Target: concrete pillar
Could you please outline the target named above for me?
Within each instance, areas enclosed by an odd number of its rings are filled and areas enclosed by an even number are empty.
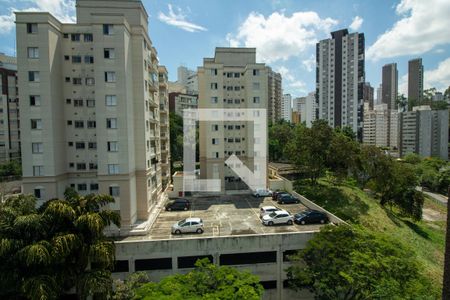
[[[277,277],[276,275],[277,281],[277,299],[283,299],[283,283],[282,279],[283,269],[283,251],[281,246],[280,245],[277,251]]]
[[[174,274],[178,273],[178,263],[177,258],[176,256],[172,256],[172,273]]]

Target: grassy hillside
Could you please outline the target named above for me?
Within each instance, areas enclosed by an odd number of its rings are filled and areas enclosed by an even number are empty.
[[[320,205],[349,223],[359,224],[370,230],[387,234],[394,238],[402,241],[416,251],[418,260],[423,266],[423,273],[432,283],[435,290],[431,292],[437,296],[441,294],[444,259],[445,229],[445,221],[443,217],[446,212],[445,206],[435,203],[431,199],[426,199],[424,209],[427,213],[433,213],[434,220],[430,221],[425,220],[415,223],[410,219],[399,216],[395,211],[388,208],[384,208],[379,205],[377,200],[370,194],[350,184],[344,183],[339,185],[335,185],[325,180],[320,180],[320,185],[316,187],[307,186],[298,184],[296,190],[301,194]]]

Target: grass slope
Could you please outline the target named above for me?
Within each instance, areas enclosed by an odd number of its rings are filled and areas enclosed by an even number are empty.
[[[422,221],[414,223],[411,219],[399,216],[395,211],[388,208],[384,208],[379,205],[379,201],[372,195],[350,184],[344,183],[337,185],[331,183],[325,180],[320,180],[320,184],[315,187],[298,184],[296,188],[298,192],[336,215],[346,221],[353,224],[359,224],[372,231],[385,233],[403,242],[415,250],[418,260],[423,266],[423,274],[432,282],[432,286],[436,288],[431,292],[437,296],[441,294],[444,259],[445,231],[445,221]],[[424,207],[439,211],[445,214],[445,208],[429,199],[426,199]]]

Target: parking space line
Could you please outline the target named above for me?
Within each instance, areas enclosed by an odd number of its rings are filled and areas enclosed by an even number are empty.
[[[255,212],[247,198],[244,198],[248,204],[253,213],[256,215],[258,221],[260,221],[259,214],[256,212]],[[266,233],[263,227],[261,227],[261,231],[262,230],[264,234]],[[262,224],[261,222],[261,226],[265,226]]]

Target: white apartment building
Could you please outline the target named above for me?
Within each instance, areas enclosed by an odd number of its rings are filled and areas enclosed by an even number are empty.
[[[0,53],[0,162],[3,162],[11,160],[20,160],[20,141],[19,118],[19,105],[17,79],[17,63],[15,57],[7,56]]]
[[[311,127],[313,122],[316,120],[316,111],[317,109],[316,96],[315,92],[311,92],[306,96],[305,101],[305,109],[304,120],[306,123],[306,127]],[[302,116],[302,120],[303,122],[303,118]]]
[[[186,67],[182,66],[179,66],[177,70],[177,83],[186,88],[186,93],[191,94],[198,95],[198,76],[196,71],[191,70]]]
[[[349,126],[356,133],[359,140],[362,140],[363,114],[363,85],[365,81],[364,61],[364,52],[365,42],[363,33],[349,33],[347,29],[331,32],[332,38],[320,41],[316,46],[316,61],[317,65],[316,72],[317,106],[318,104],[318,118],[326,120],[331,127],[340,127]]]
[[[214,58],[204,58],[203,66],[198,68],[199,84],[199,108],[218,109],[247,109],[252,108],[267,109],[268,103],[268,76],[265,64],[256,62],[256,48],[216,48]],[[254,129],[253,122],[217,121],[219,122],[200,122],[199,130],[200,154],[200,179],[222,179],[221,188],[229,190],[244,189],[248,188],[240,179],[224,162],[230,155],[235,154],[252,172],[254,164]]]
[[[23,181],[24,192],[34,194],[40,201],[62,196],[67,187],[74,187],[80,194],[93,193],[109,194],[117,200],[109,208],[120,212],[122,226],[120,234],[144,232],[146,222],[153,208],[162,197],[161,148],[160,117],[165,116],[160,110],[160,100],[167,96],[159,96],[158,63],[157,54],[148,35],[148,15],[142,3],[135,0],[96,1],[76,0],[77,24],[64,24],[47,12],[16,12],[18,72],[20,97]]]
[[[267,71],[268,75],[268,120],[273,123],[277,122],[278,120],[282,119],[282,99],[283,95],[282,90],[282,77],[280,73],[274,72],[269,66]]]
[[[449,121],[448,110],[431,110],[430,106],[425,105],[421,106],[413,107],[413,111],[403,112],[399,114],[399,126],[400,156],[403,156],[409,153],[415,153],[425,157],[438,157],[445,160],[448,160],[448,123]]]
[[[387,104],[378,104],[380,105],[375,105],[373,110],[366,109],[364,113],[364,119],[363,142],[364,144],[376,146],[380,147],[384,147],[397,148],[397,120],[397,112],[392,110],[388,110]],[[369,108],[369,105],[366,106]]]
[[[292,96],[289,94],[284,94],[282,98],[281,105],[281,111],[282,113],[281,118],[286,121],[291,122],[292,122]]]
[[[170,162],[170,131],[169,124],[170,126],[169,117],[169,104],[168,81],[168,72],[165,66],[158,66],[159,80],[159,108],[160,116],[159,120],[160,130],[161,156],[160,155],[162,187],[164,191],[170,182],[171,175]]]

